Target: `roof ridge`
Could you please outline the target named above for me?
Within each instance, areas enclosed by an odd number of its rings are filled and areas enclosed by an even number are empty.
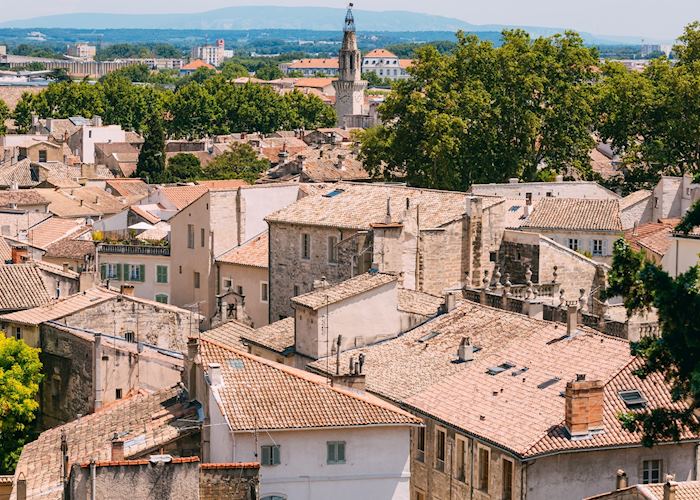
[[[223,344],[215,340],[205,339],[200,339],[200,342],[207,342],[215,345],[218,347],[249,359],[253,361],[284,372],[289,375],[318,386],[324,387],[348,397],[353,398],[367,404],[389,411],[396,413],[404,417],[409,416],[413,419],[417,419],[417,417],[374,396],[367,394],[359,394],[347,389],[322,383],[326,378],[301,369],[295,368],[244,352]]]

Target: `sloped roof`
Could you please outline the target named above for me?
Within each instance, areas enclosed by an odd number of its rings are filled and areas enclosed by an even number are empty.
[[[398,310],[401,311],[424,316],[430,316],[435,315],[444,302],[444,298],[419,291],[402,288],[398,288]]]
[[[11,248],[4,237],[0,236],[0,264],[12,258],[12,252]]]
[[[111,179],[106,182],[106,186],[114,190],[116,196],[133,197],[146,197],[149,193],[149,186],[141,179]]]
[[[326,378],[229,348],[216,342],[204,340],[200,343],[203,366],[208,370],[209,364],[216,363],[220,365],[224,384],[218,388],[219,405],[232,431],[307,429],[342,427],[357,427],[379,425],[414,425],[420,422],[417,418],[371,395],[361,394],[329,384]]]
[[[267,216],[265,220],[272,222],[285,222],[298,224],[366,230],[370,229],[372,224],[386,222],[387,200],[390,200],[392,222],[401,223],[406,212],[407,199],[411,208],[420,205],[420,214],[421,228],[435,228],[464,217],[466,210],[466,200],[472,196],[462,192],[432,190],[377,183],[371,184],[340,182],[324,191],[311,194],[284,208]],[[483,197],[483,206],[488,207],[503,200],[495,197]]]
[[[204,180],[196,181],[197,184],[208,188],[211,190],[221,189],[222,190],[234,189],[245,186],[250,184],[244,180],[240,179],[222,179],[220,180]]]
[[[31,264],[0,264],[0,311],[15,311],[33,308],[47,304],[51,299],[45,284],[37,267]]]
[[[215,341],[229,348],[240,349],[246,350],[246,347],[241,338],[253,332],[253,328],[235,320],[231,320],[217,327],[198,334],[199,338],[203,340]]]
[[[319,288],[310,292],[294,297],[290,300],[295,304],[301,305],[311,309],[316,310],[321,308],[328,304],[333,304],[339,302],[393,282],[399,281],[396,275],[381,273],[365,273],[334,285],[323,288]]]
[[[395,58],[397,57],[394,53],[382,48],[377,48],[379,49],[374,49],[363,56],[366,58],[377,58],[381,57],[390,58]]]
[[[649,198],[652,194],[652,192],[647,190],[638,190],[624,197],[619,200],[621,210],[624,210],[636,204]]]
[[[215,67],[211,65],[200,59],[197,59],[181,67],[181,70],[188,70],[186,71],[195,70],[201,68],[215,69]]]
[[[85,291],[57,301],[50,301],[47,293],[45,301],[30,307],[34,308],[7,314],[0,316],[0,321],[4,321],[21,324],[32,325],[37,325],[50,320],[56,320],[75,313],[79,311],[103,302],[110,300],[118,294],[103,288],[92,288]]]
[[[665,255],[671,245],[674,228],[678,225],[681,219],[664,219],[657,222],[651,222],[626,231],[624,236],[632,248],[638,251],[643,250],[649,251],[660,256]]]
[[[234,264],[262,268],[268,268],[269,240],[268,235],[268,231],[266,230],[244,243],[228,251],[216,258],[216,262]]]
[[[208,187],[203,185],[186,185],[184,186],[165,186],[160,188],[161,192],[165,195],[168,200],[175,205],[176,209],[180,210],[189,205],[208,191]]]
[[[695,500],[700,499],[700,481],[685,481],[675,482],[671,483],[675,486],[675,500]],[[639,490],[649,494],[649,498],[656,500],[664,500],[664,483],[656,483],[654,484],[641,484],[635,485]]]
[[[36,186],[39,182],[32,177],[30,166],[31,164],[30,159],[26,158],[14,164],[0,164],[0,186],[5,186],[10,187],[16,183],[21,188],[26,188]]]
[[[330,86],[334,80],[333,78],[310,77],[308,78],[297,78],[294,83],[295,87],[323,88]]]
[[[280,353],[295,345],[295,317],[288,317],[265,326],[256,329],[248,333],[242,335],[243,340],[257,344]]]
[[[95,250],[95,245],[92,240],[74,239],[70,236],[54,242],[46,247],[46,257],[57,258],[66,258],[78,260],[82,260],[87,255],[94,256]]]
[[[36,191],[32,189],[23,189],[21,190],[14,190],[0,191],[0,206],[5,206],[16,205],[19,207],[31,205],[48,205],[48,201],[44,198]]]
[[[288,68],[293,70],[296,69],[313,69],[317,68],[330,69],[338,69],[339,65],[339,62],[337,58],[320,59],[321,58],[312,58],[310,59],[303,59],[296,61],[294,61],[288,65]]]
[[[539,200],[534,207],[529,217],[521,224],[521,228],[558,230],[605,231],[622,231],[622,224],[620,216],[620,203],[616,200],[581,199],[563,198],[554,198],[550,197]]]
[[[60,218],[54,216],[33,226],[27,233],[27,241],[33,245],[43,248],[68,236],[73,235],[86,227],[80,219]]]
[[[24,447],[15,474],[15,479],[22,473],[27,481],[27,500],[61,500],[63,491],[61,455],[61,435],[64,434],[67,442],[69,464],[85,462],[94,459],[102,461],[111,459],[111,442],[116,432],[124,442],[125,459],[139,457],[152,452],[156,453],[159,448],[190,432],[193,418],[196,419],[196,408],[189,404],[187,392],[179,385],[150,394],[137,393],[71,422],[44,432],[37,439]]]
[[[153,214],[149,211],[139,205],[132,205],[128,208],[137,215],[144,219],[148,222],[152,224],[158,223],[161,219],[157,216]]]

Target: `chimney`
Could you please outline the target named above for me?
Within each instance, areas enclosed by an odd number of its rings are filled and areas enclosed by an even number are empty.
[[[634,221],[633,225],[633,229],[632,234],[633,236],[637,236],[638,234],[638,221]]]
[[[94,115],[92,119],[92,123],[94,127],[101,127],[102,125],[102,117],[99,115]]]
[[[385,222],[388,224],[392,222],[391,217],[391,199],[389,196],[386,201],[386,209]]]
[[[187,344],[187,348],[182,379],[183,384],[186,386],[191,399],[197,399],[199,394],[198,387],[198,370],[201,365],[201,359],[199,353],[199,340],[196,338],[189,338]]]
[[[474,356],[473,346],[472,345],[469,337],[463,337],[458,348],[458,357],[459,361],[463,362],[472,361]]]
[[[628,487],[628,479],[627,475],[625,471],[621,469],[620,468],[617,472],[616,477],[615,489],[618,490],[624,489]]]
[[[578,319],[578,309],[577,305],[573,304],[569,304],[567,307],[567,335],[571,336],[575,333],[577,329]]]
[[[603,407],[604,395],[603,390],[604,384],[601,380],[585,381],[585,374],[578,374],[575,381],[567,383],[565,391],[565,424],[569,433],[572,438],[586,437],[592,432],[603,430]]]
[[[111,442],[111,461],[123,461],[125,457],[124,456],[124,441],[118,439],[116,432],[113,439]]]
[[[134,286],[132,285],[128,285],[124,284],[120,286],[120,293],[125,296],[134,296]]]
[[[677,483],[674,481],[669,480],[664,483],[663,494],[663,500],[676,500],[676,495]]]
[[[528,218],[531,213],[532,207],[532,193],[526,193],[526,198],[524,212],[524,216]]]
[[[16,500],[26,500],[27,483],[26,478],[22,472],[20,472],[15,486],[16,494]]]
[[[452,311],[455,307],[456,299],[454,292],[447,292],[444,297],[444,309],[446,313],[448,313]]]
[[[212,387],[218,387],[223,385],[223,379],[220,364],[216,363],[209,363],[208,365],[209,371],[209,375],[210,383]]]
[[[69,272],[70,270],[69,263],[64,262],[62,265],[63,271],[65,272]]]
[[[361,352],[356,360],[354,356],[352,356],[349,361],[349,374],[341,375],[338,374],[332,375],[331,380],[332,385],[338,384],[359,391],[364,391],[365,387],[365,375],[363,372],[363,367],[365,359],[365,355]]]
[[[36,128],[38,127],[39,123],[39,118],[37,114],[36,113],[32,113],[31,116],[31,126],[33,130],[33,132],[36,132]]]

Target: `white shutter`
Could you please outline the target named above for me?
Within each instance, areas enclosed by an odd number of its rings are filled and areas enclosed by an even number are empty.
[[[604,256],[608,256],[608,241],[607,239],[603,239],[602,242],[602,255]]]

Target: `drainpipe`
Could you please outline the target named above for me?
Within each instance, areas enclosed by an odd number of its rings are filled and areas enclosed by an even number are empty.
[[[695,481],[698,481],[700,477],[700,443],[697,443],[695,449],[695,457],[696,459],[695,464]]]
[[[90,471],[91,485],[91,489],[90,500],[96,500],[96,463],[94,458],[92,458],[90,464]]]

